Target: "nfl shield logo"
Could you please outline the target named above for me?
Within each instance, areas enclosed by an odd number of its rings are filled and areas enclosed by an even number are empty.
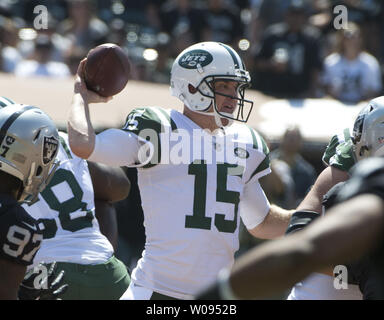
[[[55,137],[51,136],[52,137],[46,137],[45,135],[44,139],[43,148],[43,164],[47,165],[49,163],[53,160],[56,155],[58,148],[58,141]]]

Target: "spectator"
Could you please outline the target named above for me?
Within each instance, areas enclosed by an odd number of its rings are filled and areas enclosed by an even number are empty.
[[[0,71],[9,73],[13,73],[18,63],[21,61],[22,57],[18,50],[14,47],[18,44],[13,40],[15,39],[16,31],[15,25],[11,19],[0,16]]]
[[[105,43],[109,30],[108,26],[102,21],[94,15],[94,8],[91,3],[91,1],[85,0],[69,0],[68,6],[69,18],[65,20],[58,26],[58,31],[65,36],[70,38],[72,42],[72,45],[83,47],[86,51],[102,43]]]
[[[284,18],[284,14],[290,1],[282,0],[251,0],[250,4],[252,16],[250,27],[250,36],[251,42],[256,50],[261,40],[262,35],[265,29],[271,25],[276,23],[280,23]]]
[[[203,13],[200,9],[197,9],[191,5],[191,2],[187,0],[169,0],[162,8],[161,18],[162,22],[162,29],[172,37],[176,42],[173,46],[172,51],[175,52],[175,56],[181,51],[193,43],[201,41],[204,24]]]
[[[254,88],[262,91],[267,94],[287,98],[303,98],[315,95],[318,79],[318,75],[322,67],[322,63],[319,52],[320,48],[320,34],[316,28],[307,25],[307,6],[303,0],[291,0],[288,9],[285,14],[285,22],[273,25],[266,30],[255,58],[254,73]]]
[[[208,10],[206,10],[204,15],[205,19],[205,25],[203,39],[205,41],[215,41],[225,43],[230,45],[234,47],[238,47],[237,43],[243,35],[243,27],[239,15],[236,11],[237,11],[237,7],[231,8],[226,4],[225,0],[208,0]]]
[[[324,65],[323,85],[326,93],[333,97],[346,103],[357,103],[363,100],[368,100],[380,94],[382,87],[381,72],[379,63],[374,56],[363,50],[363,43],[362,34],[358,25],[350,22],[347,29],[339,29],[338,34],[336,52],[326,57]]]
[[[20,62],[17,66],[14,73],[18,76],[26,77],[35,76],[58,77],[66,77],[70,75],[70,71],[66,64],[59,62],[51,61],[50,58],[52,54],[53,46],[52,42],[49,36],[41,34],[36,37],[35,42],[35,51],[33,55],[33,59],[29,60],[24,60]]]
[[[303,158],[300,153],[302,146],[302,142],[303,142],[301,133],[298,127],[294,127],[290,128],[287,128],[284,134],[279,148],[271,152],[271,160],[278,160],[283,161],[289,166],[290,175],[294,185],[293,192],[293,196],[294,204],[290,203],[288,207],[296,207],[303,199],[311,186],[312,186],[316,179],[316,172],[312,165]]]
[[[80,62],[87,54],[88,53],[84,48],[80,47],[73,46],[70,50],[68,50],[66,54],[65,61],[70,71],[71,75],[75,75],[77,71],[78,66]]]

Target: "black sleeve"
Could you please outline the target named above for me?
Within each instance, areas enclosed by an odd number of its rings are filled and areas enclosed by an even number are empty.
[[[382,291],[383,289],[381,276],[377,273],[374,262],[370,257],[365,257],[357,261],[346,265],[348,272],[348,283],[351,284],[358,285],[361,292],[362,292],[364,300],[382,300],[384,296]]]
[[[384,158],[370,158],[361,161],[357,164],[351,169],[351,177],[340,190],[336,198],[336,203],[342,202],[349,199],[361,194],[374,194],[378,196],[384,200]]]
[[[351,177],[340,190],[336,198],[336,204],[362,194],[375,194],[384,200],[384,158],[370,158],[361,161],[351,169]],[[365,299],[384,299],[384,237],[382,236],[378,241],[378,247],[371,253],[367,253],[367,256],[352,264],[348,265],[348,269],[351,274],[351,281],[358,283]],[[383,228],[383,234],[384,236],[384,226]]]
[[[336,199],[342,187],[344,186],[345,182],[339,182],[330,189],[323,197],[322,204],[325,210],[327,210],[334,206],[336,203]]]
[[[0,213],[0,258],[24,265],[28,265],[32,264],[35,255],[40,246],[42,239],[42,233],[39,229],[35,219],[33,219],[21,206],[16,205]]]

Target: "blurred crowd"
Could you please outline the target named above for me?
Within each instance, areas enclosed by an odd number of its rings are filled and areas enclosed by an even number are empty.
[[[118,44],[126,50],[134,65],[132,77],[137,80],[165,83],[169,83],[169,73],[173,60],[181,50],[196,42],[212,40],[227,43],[240,52],[252,76],[252,88],[269,95],[286,98],[324,97],[329,96],[344,102],[353,104],[381,94],[384,58],[384,4],[377,0],[178,0],[3,0],[0,3],[0,71],[23,76],[42,76],[67,77],[75,73],[79,62],[90,49],[101,43],[110,42]],[[47,7],[47,24],[40,28],[42,15],[41,6]],[[347,15],[340,10],[340,5],[347,9]],[[348,28],[341,19],[348,19]]]

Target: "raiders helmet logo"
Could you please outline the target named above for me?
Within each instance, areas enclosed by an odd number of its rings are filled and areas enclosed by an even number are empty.
[[[9,145],[13,144],[15,140],[16,139],[11,136],[6,136],[6,144]]]
[[[187,52],[181,56],[178,62],[181,67],[188,69],[196,69],[199,64],[202,68],[203,67],[207,65],[212,62],[213,58],[211,54],[207,51],[203,50],[192,50]]]
[[[51,136],[52,137],[46,137],[45,135],[44,139],[43,148],[43,164],[46,165],[50,163],[55,157],[58,149],[58,141],[55,137]]]

